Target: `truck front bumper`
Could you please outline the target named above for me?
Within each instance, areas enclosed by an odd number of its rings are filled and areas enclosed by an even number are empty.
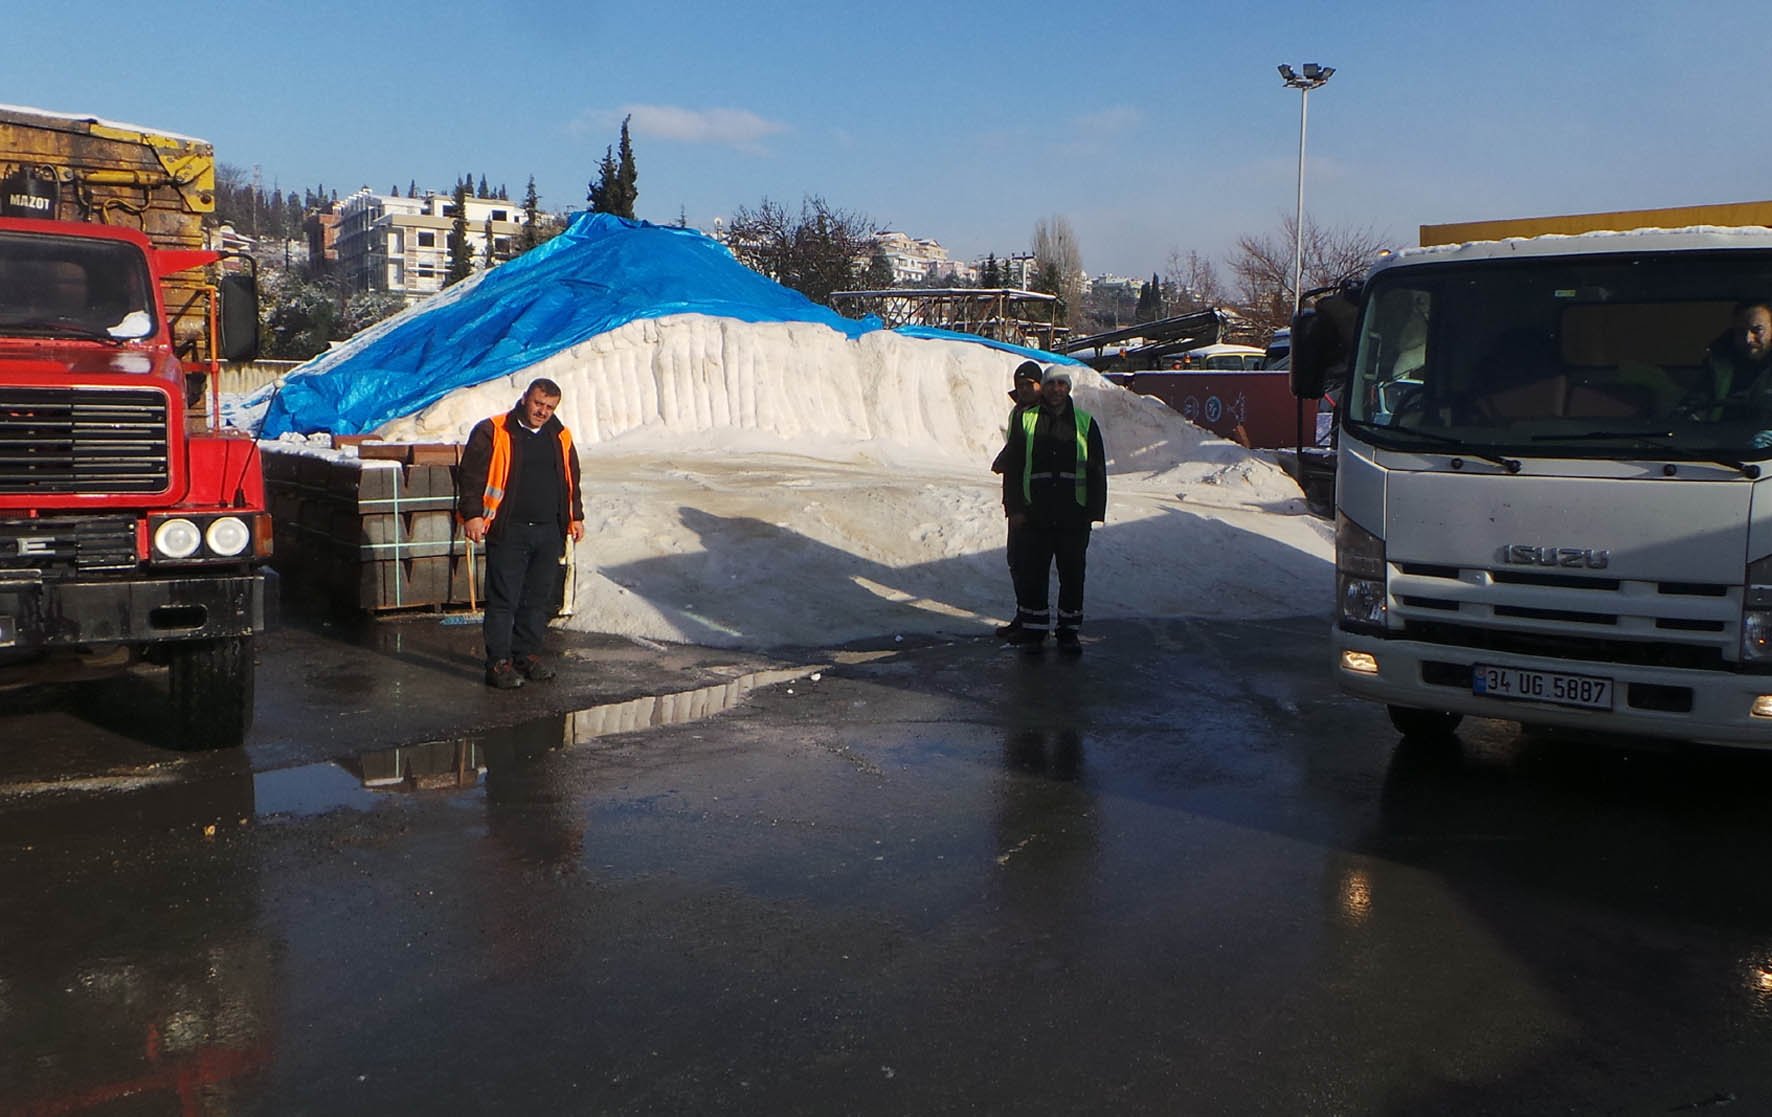
[[[44,581],[27,574],[0,573],[0,651],[31,651],[87,646],[152,643],[252,635],[265,629],[266,578],[262,572],[131,580]]]
[[[1335,629],[1333,669],[1344,692],[1388,704],[1624,736],[1639,736],[1772,750],[1772,718],[1752,715],[1755,699],[1772,695],[1772,675],[1645,667],[1613,663],[1553,659],[1354,634]],[[1614,697],[1610,711],[1473,694],[1469,671],[1477,664],[1612,679]],[[1376,663],[1374,672],[1355,671],[1347,666],[1347,652],[1363,653]],[[1686,709],[1658,708],[1688,702]]]

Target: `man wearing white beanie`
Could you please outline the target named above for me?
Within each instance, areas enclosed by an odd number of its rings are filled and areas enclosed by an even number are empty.
[[[1027,653],[1039,653],[1054,625],[1049,602],[1051,570],[1056,563],[1059,585],[1056,638],[1060,652],[1072,655],[1082,652],[1078,636],[1083,614],[1086,555],[1092,524],[1105,520],[1107,485],[1104,444],[1098,423],[1071,402],[1072,376],[1067,366],[1051,366],[1043,373],[1040,404],[1018,412],[1019,423],[1010,430],[1004,458],[1004,505],[1016,534],[1018,553],[1014,566],[1020,632],[1015,639]]]

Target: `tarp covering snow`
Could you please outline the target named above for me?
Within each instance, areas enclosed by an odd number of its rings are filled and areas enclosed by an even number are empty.
[[[820,324],[853,340],[883,327],[878,319],[851,320],[739,264],[724,246],[697,231],[617,218],[606,214],[582,214],[561,235],[503,265],[450,288],[294,371],[269,404],[260,431],[271,438],[289,432],[365,433],[428,406],[456,389],[509,376],[586,340],[639,319],[694,313],[751,323],[796,322]],[[997,343],[988,344],[1050,361],[1068,359]],[[983,342],[968,335],[945,336]]]

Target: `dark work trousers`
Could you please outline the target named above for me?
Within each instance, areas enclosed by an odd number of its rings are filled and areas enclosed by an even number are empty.
[[[1051,569],[1056,563],[1059,585],[1057,628],[1061,631],[1079,629],[1083,616],[1086,556],[1091,527],[1059,527],[1030,520],[1017,531],[1019,557],[1011,564],[1016,585],[1019,621],[1026,630],[1048,632],[1053,625],[1048,603]]]
[[[1018,550],[1021,544],[1019,538],[1022,531],[1012,522],[1007,525],[1006,546],[1006,553],[1007,563],[1012,582],[1012,588],[1016,588],[1018,584],[1015,579],[1016,566],[1018,559]]]
[[[484,636],[488,663],[541,653],[548,621],[557,608],[560,590],[560,560],[564,552],[565,535],[558,521],[534,523],[509,522],[502,525],[496,538],[489,539],[486,545],[486,599],[484,615]]]

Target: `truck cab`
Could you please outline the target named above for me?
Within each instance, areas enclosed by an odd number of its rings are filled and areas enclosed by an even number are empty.
[[[188,412],[194,396],[175,345],[162,280],[219,260],[213,251],[160,250],[139,230],[76,222],[0,218],[0,688],[107,673],[145,662],[168,667],[178,746],[205,747],[240,743],[252,717],[252,636],[264,628],[265,562],[272,539],[255,447],[250,437],[209,431],[203,414]],[[249,357],[257,337],[236,332],[220,339],[218,357]],[[249,283],[232,313],[211,319],[255,320]]]
[[[1731,357],[1730,331],[1743,309],[1772,297],[1772,228],[1694,227],[1531,237],[1404,250],[1380,260],[1357,290],[1327,296],[1344,304],[1339,316],[1322,304],[1293,325],[1294,390],[1319,396],[1327,380],[1343,378],[1336,488],[1335,674],[1346,691],[1386,704],[1399,731],[1418,735],[1448,733],[1465,714],[1585,730],[1772,749],[1772,416],[1772,377]]]

